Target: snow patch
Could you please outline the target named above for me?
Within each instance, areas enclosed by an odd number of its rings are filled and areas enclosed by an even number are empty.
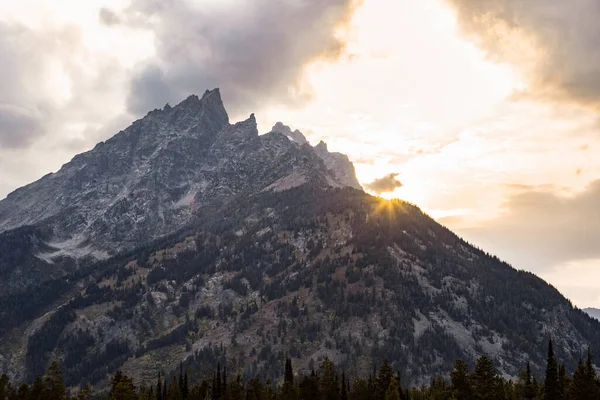
[[[50,264],[53,264],[53,259],[60,257],[68,257],[78,259],[88,256],[90,256],[98,260],[104,260],[110,258],[110,255],[104,250],[97,249],[82,236],[78,235],[72,238],[62,242],[47,242],[45,244],[57,250],[53,252],[44,252],[34,255],[38,258]]]

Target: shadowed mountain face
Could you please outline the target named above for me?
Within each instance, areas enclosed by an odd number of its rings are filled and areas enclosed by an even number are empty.
[[[307,371],[326,355],[352,375],[370,373],[373,364],[388,358],[408,383],[423,382],[432,374],[448,372],[458,357],[471,361],[479,354],[489,354],[505,374],[514,376],[529,360],[535,373],[543,370],[548,336],[553,338],[558,356],[572,369],[587,347],[600,345],[600,323],[572,306],[557,290],[532,274],[519,271],[461,240],[409,203],[377,199],[361,191],[351,163],[343,154],[329,152],[323,142],[312,148],[301,133],[279,123],[266,135],[258,135],[254,118],[231,125],[217,89],[199,98],[193,95],[175,107],[156,110],[91,151],[77,156],[59,171],[18,190],[0,203],[0,367],[15,376],[30,378],[43,372],[50,359],[59,359],[69,385],[89,382],[100,387],[118,367],[138,380],[176,369],[182,359],[201,372],[218,359],[227,359],[229,369],[249,377],[259,372],[280,377],[285,356],[290,355],[298,372]]]

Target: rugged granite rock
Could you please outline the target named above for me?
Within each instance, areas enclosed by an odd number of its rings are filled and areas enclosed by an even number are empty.
[[[47,175],[38,181],[17,190],[0,203],[0,232],[27,225],[43,226],[50,232],[46,242],[49,251],[40,251],[37,256],[49,262],[60,256],[80,257],[90,255],[102,260],[120,251],[130,249],[171,233],[188,223],[194,211],[208,204],[220,203],[240,193],[254,193],[264,190],[283,190],[308,182],[318,182],[325,185],[360,187],[354,175],[354,168],[345,156],[327,152],[321,145],[313,150],[299,131],[294,132],[280,123],[268,134],[259,136],[253,114],[248,120],[231,125],[221,99],[219,89],[206,92],[202,98],[191,96],[176,106],[153,111],[107,141],[99,144],[91,151],[78,155],[56,173]]]
[[[588,346],[600,345],[600,323],[576,308],[555,289],[531,273],[519,271],[467,243],[408,203],[376,199],[361,190],[347,156],[329,152],[323,142],[312,148],[302,134],[279,123],[267,134],[259,136],[254,118],[231,125],[217,89],[201,97],[191,96],[175,107],[156,110],[92,150],[77,156],[60,170],[10,194],[0,205],[0,369],[24,379],[43,372],[50,359],[59,359],[70,386],[88,382],[101,387],[118,367],[136,379],[153,380],[158,371],[168,372],[177,368],[181,359],[200,373],[217,360],[227,360],[229,369],[250,377],[258,372],[281,377],[285,355],[293,357],[296,371],[305,372],[327,355],[351,375],[370,373],[373,364],[388,358],[409,384],[425,381],[433,374],[448,373],[457,357],[471,362],[480,354],[490,354],[504,374],[514,377],[529,361],[537,374],[544,369],[548,336],[553,338],[556,352],[571,370]]]

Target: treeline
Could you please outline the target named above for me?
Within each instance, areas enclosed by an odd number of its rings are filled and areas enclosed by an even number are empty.
[[[218,364],[211,379],[205,379],[200,382],[191,382],[181,363],[178,375],[166,376],[159,374],[155,382],[146,382],[136,387],[132,379],[119,370],[110,380],[110,389],[104,394],[93,395],[90,385],[81,388],[72,396],[65,385],[59,365],[55,360],[50,365],[44,377],[37,377],[31,386],[25,383],[15,388],[4,373],[0,379],[0,400],[65,400],[69,399],[86,400],[92,399],[125,400],[357,400],[595,400],[600,398],[600,383],[593,364],[591,353],[588,349],[586,362],[581,361],[571,377],[556,358],[551,340],[548,349],[546,372],[544,382],[538,382],[532,374],[528,363],[515,380],[503,378],[495,368],[491,359],[484,355],[477,359],[475,367],[472,372],[464,361],[458,360],[447,378],[440,376],[433,377],[428,385],[409,388],[402,386],[400,373],[394,370],[387,360],[367,377],[356,377],[351,381],[342,370],[340,375],[333,362],[325,357],[317,371],[301,377],[295,376],[290,358],[286,359],[282,384],[257,376],[244,382],[240,374],[232,375]]]

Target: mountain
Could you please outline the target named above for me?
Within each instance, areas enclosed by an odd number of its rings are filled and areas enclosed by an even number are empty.
[[[190,221],[195,211],[206,205],[223,203],[241,193],[256,193],[262,191],[280,191],[306,183],[322,184],[334,187],[349,186],[360,189],[352,165],[345,156],[329,152],[320,145],[313,149],[299,131],[294,134],[297,141],[290,140],[276,129],[283,124],[278,123],[270,133],[259,136],[253,114],[248,120],[231,125],[218,90],[206,91],[202,99],[192,95],[176,106],[153,111],[107,141],[100,143],[91,151],[78,155],[56,173],[47,175],[38,181],[17,190],[0,203],[0,234],[25,226],[35,227],[31,252],[36,258],[50,264],[64,257],[75,258],[107,259],[119,252],[132,249],[180,229]],[[0,276],[10,283],[39,279],[36,275],[28,275],[14,265],[0,269]]]
[[[50,359],[59,359],[69,386],[89,382],[102,388],[109,374],[120,368],[136,379],[153,380],[157,372],[174,371],[182,360],[197,371],[208,371],[217,360],[227,360],[228,369],[248,377],[258,373],[281,377],[285,356],[292,356],[296,371],[307,372],[326,355],[350,375],[367,374],[386,357],[409,384],[423,382],[435,373],[448,373],[457,357],[472,362],[478,354],[489,354],[506,376],[515,376],[529,361],[535,374],[544,370],[548,337],[552,337],[557,355],[572,370],[587,347],[600,345],[600,323],[575,307],[554,288],[529,272],[519,271],[467,243],[407,202],[381,200],[362,191],[347,156],[329,152],[324,142],[312,147],[301,134],[278,122],[269,133],[259,136],[254,118],[231,125],[217,89],[201,97],[191,96],[176,106],[153,111],[93,150],[75,157],[58,171],[16,191],[0,203],[0,368],[17,378],[30,378],[43,372]]]
[[[600,320],[600,309],[594,308],[586,308],[582,310],[587,313],[589,315],[597,320]]]

